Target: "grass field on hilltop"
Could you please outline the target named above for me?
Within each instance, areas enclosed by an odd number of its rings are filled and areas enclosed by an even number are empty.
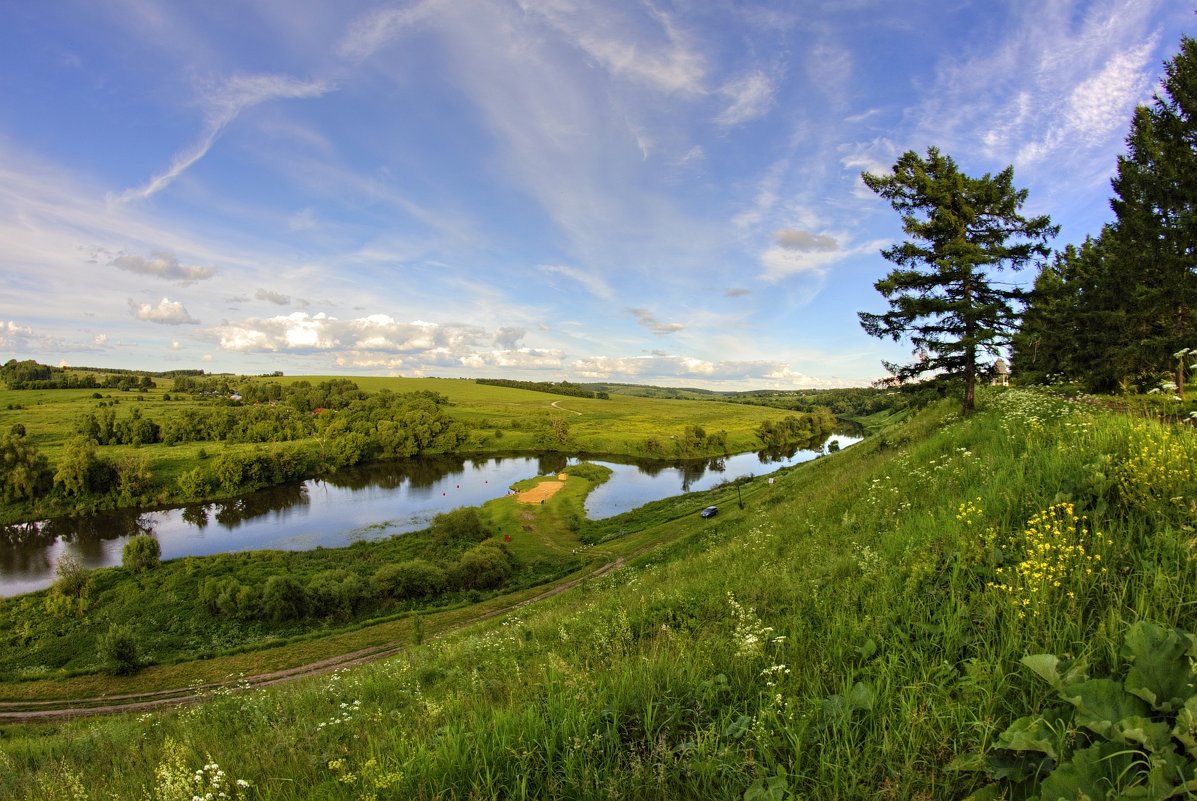
[[[0,795],[13,798],[162,797],[176,776],[208,787],[215,767],[251,786],[229,794],[246,799],[533,798],[898,799],[1032,797],[1038,787],[1014,768],[1026,748],[1048,747],[1071,767],[1051,780],[1058,786],[1094,771],[1121,793],[1150,779],[1142,741],[1128,740],[1117,748],[1144,757],[1138,762],[1073,763],[1100,736],[1082,724],[1012,736],[1002,733],[1019,719],[1051,709],[1056,694],[1020,660],[1029,654],[1055,654],[1060,668],[1098,678],[1127,675],[1123,638],[1136,620],[1197,631],[1197,563],[1192,522],[1197,511],[1197,438],[1192,431],[1018,391],[985,394],[980,413],[961,421],[953,403],[939,404],[857,446],[745,486],[743,510],[729,494],[714,519],[652,511],[599,548],[662,542],[608,576],[465,631],[446,634],[389,661],[281,688],[221,696],[188,710],[55,725],[3,728]],[[1191,756],[1177,745],[1176,770],[1192,771]],[[1177,774],[1152,774],[1174,787]]]

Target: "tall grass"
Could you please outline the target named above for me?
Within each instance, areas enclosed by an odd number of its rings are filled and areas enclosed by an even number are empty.
[[[1096,673],[1118,661],[1118,642],[1128,623],[1146,617],[1193,630],[1197,596],[1192,527],[1197,501],[1197,439],[1192,432],[1077,408],[1044,396],[1012,391],[988,397],[981,413],[962,421],[939,405],[860,445],[748,487],[743,512],[731,504],[710,522],[691,516],[683,544],[642,558],[579,589],[461,633],[436,639],[396,659],[291,686],[249,693],[224,693],[182,711],[4,730],[0,796],[16,798],[170,798],[171,765],[197,771],[210,764],[253,784],[241,796],[262,799],[471,798],[737,798],[918,799],[963,797],[991,780],[978,766],[1007,724],[1046,703],[1049,691],[1018,666],[1024,653],[1086,655]],[[1030,590],[1034,570],[1020,572],[1018,594],[1000,587],[1046,524],[1042,512],[1072,503],[1071,535],[1086,542],[1086,559],[1067,562],[1060,582]]]

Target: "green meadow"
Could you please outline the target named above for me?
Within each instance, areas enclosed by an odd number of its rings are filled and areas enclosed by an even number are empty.
[[[213,689],[205,701],[181,708],[49,724],[6,724],[0,734],[0,796],[17,799],[186,798],[212,793],[247,799],[519,798],[918,799],[944,798],[1183,797],[1194,775],[1193,730],[1182,701],[1197,689],[1191,659],[1197,622],[1197,438],[1193,430],[1021,390],[984,393],[978,414],[961,420],[952,401],[933,405],[850,449],[742,486],[743,509],[731,487],[709,495],[720,515],[699,519],[700,502],[662,501],[612,524],[583,524],[578,535],[603,562],[624,553],[617,567],[554,596],[506,610],[478,623],[462,608],[454,622],[396,621],[386,632],[406,650],[382,661],[276,687],[253,690]]]

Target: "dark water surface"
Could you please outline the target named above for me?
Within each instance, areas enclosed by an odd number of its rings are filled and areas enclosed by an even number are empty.
[[[163,559],[261,549],[306,550],[319,546],[337,547],[426,528],[434,515],[463,506],[477,506],[505,494],[511,484],[524,479],[555,473],[579,459],[558,454],[535,457],[428,457],[355,467],[321,478],[266,489],[226,501],[151,511],[127,510],[0,527],[0,596],[10,596],[47,587],[53,582],[57,560],[68,553],[88,568],[120,565],[123,546],[134,534],[151,533],[159,540]],[[745,453],[719,459],[672,462],[615,463],[605,459],[588,459],[614,470],[611,479],[591,493],[585,505],[589,518],[598,519],[628,511],[649,502],[686,492],[700,491],[744,475],[761,475],[815,458],[829,448],[848,446],[858,439],[834,434],[822,448],[769,454]]]

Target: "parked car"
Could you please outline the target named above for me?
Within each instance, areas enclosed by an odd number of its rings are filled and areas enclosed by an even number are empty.
[[[702,518],[707,518],[714,517],[718,512],[718,507],[713,505],[705,508],[699,513]]]

